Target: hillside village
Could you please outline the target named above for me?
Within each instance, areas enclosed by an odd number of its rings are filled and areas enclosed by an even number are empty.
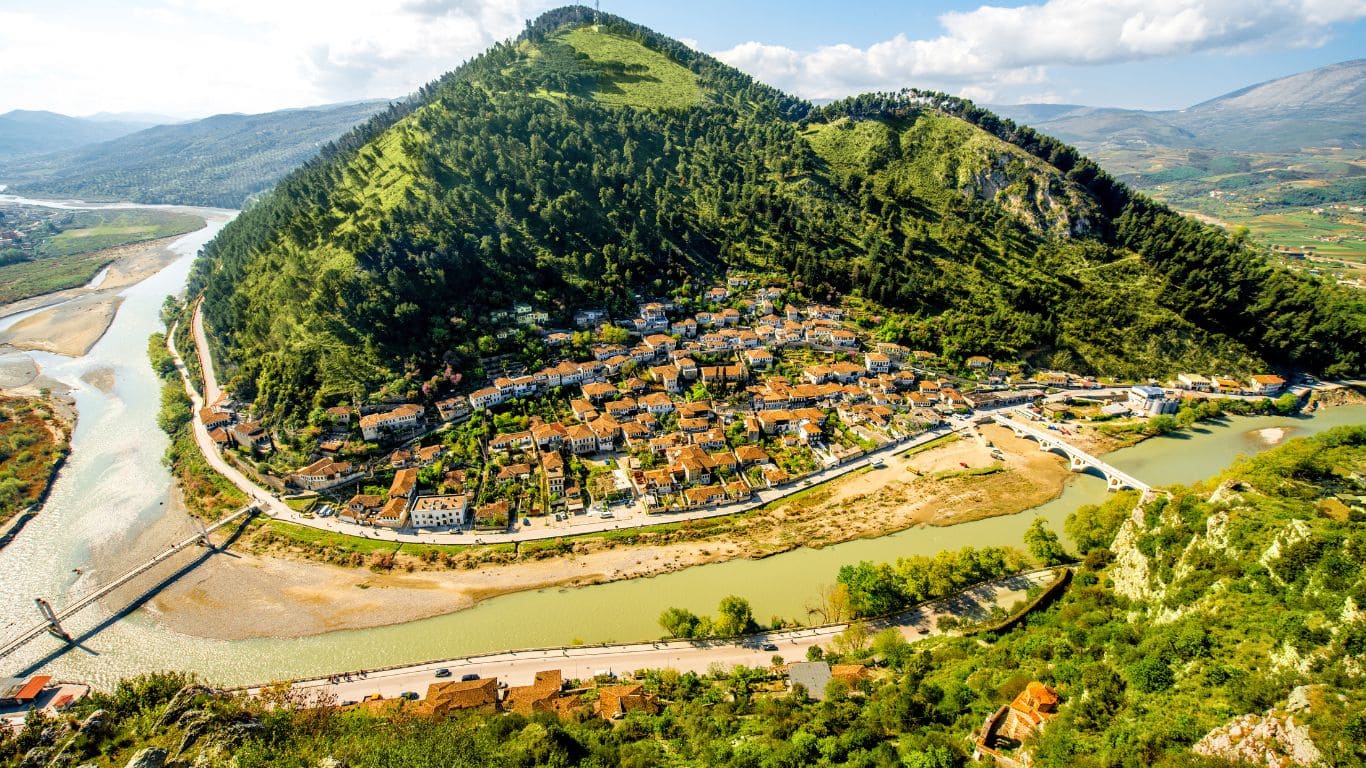
[[[733,276],[700,292],[689,312],[676,300],[641,300],[633,317],[613,320],[605,309],[582,309],[571,314],[575,329],[546,329],[550,314],[525,303],[491,314],[487,322],[505,339],[532,332],[561,360],[532,372],[512,353],[480,361],[493,374],[463,392],[434,395],[427,402],[383,402],[329,407],[323,415],[311,461],[280,477],[263,477],[300,508],[358,526],[502,532],[533,517],[595,514],[610,518],[621,504],[645,514],[744,505],[760,490],[788,486],[886,447],[896,447],[955,416],[1037,403],[1048,390],[1105,388],[1093,378],[1047,371],[1027,377],[980,355],[956,362],[874,337],[868,321],[839,306],[788,302],[785,290],[748,277]],[[199,414],[216,444],[244,458],[268,456],[277,443],[268,429],[225,398]],[[1174,413],[1180,401],[1171,390],[1141,384],[1103,397],[1105,415]],[[1248,380],[1185,374],[1169,385],[1198,393],[1271,395],[1286,385],[1278,376],[1255,376]]]

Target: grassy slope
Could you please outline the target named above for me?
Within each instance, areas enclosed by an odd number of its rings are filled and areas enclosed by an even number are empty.
[[[583,26],[558,35],[557,39],[600,65],[622,65],[628,70],[620,73],[604,73],[599,78],[593,97],[606,104],[650,109],[655,108],[683,109],[702,102],[703,94],[695,74],[662,54],[648,48],[635,41],[604,32],[590,26]]]
[[[841,175],[867,176],[911,209],[928,205],[930,221],[963,193],[987,196],[1039,230],[1058,231],[1095,216],[1093,204],[1071,185],[1060,183],[1058,170],[963,121],[936,113],[924,113],[911,120],[895,122],[842,120],[809,126],[802,135],[832,170]],[[1056,367],[1073,368],[1080,358],[1098,369],[1127,370],[1134,375],[1164,369],[1179,358],[1191,365],[1254,365],[1230,346],[1215,354],[1209,337],[1159,303],[1165,283],[1131,253],[1108,261],[1075,242],[1064,245],[1046,264],[1031,260],[1008,237],[995,245],[1005,256],[993,260],[977,259],[965,265],[959,253],[945,253],[936,260],[938,269],[967,285],[982,281],[1052,283],[1062,295],[1083,296],[1087,312],[1064,313],[1058,318],[1077,355],[1058,360]],[[931,233],[943,243],[943,220],[930,226]]]
[[[206,309],[250,385],[241,393],[277,417],[402,383],[402,370],[428,375],[438,359],[477,373],[482,314],[517,299],[558,303],[532,294],[539,287],[566,305],[625,301],[626,289],[662,291],[724,263],[798,274],[812,296],[854,295],[898,311],[886,333],[955,356],[981,353],[1034,365],[1122,376],[1152,376],[1187,368],[1246,374],[1265,367],[1242,346],[1201,331],[1158,303],[1170,284],[1143,261],[1088,239],[1051,236],[1101,224],[1092,199],[1057,169],[963,120],[926,109],[894,120],[796,124],[768,109],[738,110],[735,88],[693,61],[690,69],[639,43],[589,26],[574,26],[493,49],[485,60],[434,85],[423,107],[281,189],[275,218],[242,216],[217,243],[245,231],[250,247],[224,246],[205,263],[227,264],[235,274],[209,288]]]

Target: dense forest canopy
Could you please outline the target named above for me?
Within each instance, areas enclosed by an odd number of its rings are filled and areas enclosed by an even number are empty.
[[[1132,193],[1071,148],[953,97],[913,90],[860,96],[818,108],[762,84],[704,54],[620,18],[573,6],[546,13],[515,40],[500,43],[330,145],[244,213],[207,246],[190,280],[220,341],[236,391],[275,418],[296,420],[316,405],[368,394],[386,383],[452,366],[477,373],[479,355],[489,353],[487,313],[525,299],[560,317],[590,303],[627,311],[636,295],[665,295],[735,268],[772,274],[800,295],[823,301],[858,295],[886,312],[879,336],[957,357],[978,354],[1081,372],[1146,377],[1186,368],[1250,372],[1270,366],[1342,374],[1360,373],[1366,337],[1362,303],[1335,288],[1278,271],[1238,241]]]

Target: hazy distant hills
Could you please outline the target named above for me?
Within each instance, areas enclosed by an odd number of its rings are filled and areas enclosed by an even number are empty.
[[[1089,150],[1102,147],[1126,147],[1207,148],[1228,151],[1288,151],[1308,146],[1366,147],[1366,58],[1333,65],[1244,88],[1179,111],[1144,111],[1069,105],[1034,105],[992,106],[997,113]]]
[[[155,125],[157,121],[139,119],[143,116],[110,116],[74,117],[46,111],[14,110],[0,115],[0,160],[58,151],[117,138]]]
[[[4,163],[0,168],[0,180],[19,193],[155,203],[175,203],[238,207],[251,195],[270,187],[275,181],[313,155],[322,146],[387,106],[387,101],[368,101],[247,115],[225,114],[189,122],[148,128],[53,153]]]

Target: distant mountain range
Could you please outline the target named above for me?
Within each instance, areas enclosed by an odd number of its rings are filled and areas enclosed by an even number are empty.
[[[1053,104],[1032,104],[990,107],[994,112],[1090,151],[1100,148],[1208,148],[1226,151],[1283,152],[1310,146],[1366,147],[1366,59],[1357,59],[1246,87],[1179,111],[1150,111]]]
[[[254,115],[225,114],[183,123],[148,127],[141,124],[120,132],[109,127],[130,125],[42,113],[103,134],[83,141],[72,140],[62,150],[0,163],[0,181],[19,193],[155,203],[174,203],[237,207],[313,155],[321,147],[388,106],[388,101],[366,101],[278,111]],[[7,133],[0,123],[0,147],[22,135],[18,130]]]
[[[81,118],[45,111],[14,110],[0,115],[0,161],[73,148],[83,145],[117,138],[155,125],[159,121],[143,119],[144,116],[120,115],[96,116]]]

